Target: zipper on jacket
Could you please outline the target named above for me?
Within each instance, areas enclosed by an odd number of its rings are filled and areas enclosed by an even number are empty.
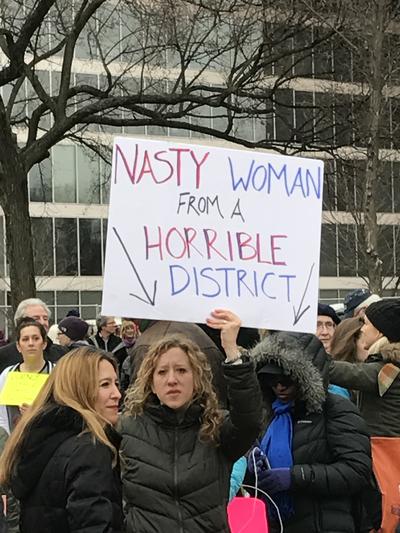
[[[183,525],[183,521],[181,509],[179,500],[178,481],[178,441],[178,432],[177,428],[174,428],[174,480],[175,498],[175,502],[177,509],[179,528],[179,533],[184,533]]]
[[[318,502],[314,500],[313,504],[314,510],[314,520],[317,532],[321,532],[322,531],[322,527],[320,511],[320,506]]]

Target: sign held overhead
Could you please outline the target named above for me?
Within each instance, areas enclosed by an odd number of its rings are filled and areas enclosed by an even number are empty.
[[[194,322],[203,322],[213,307],[226,307],[238,314],[245,326],[311,332],[315,332],[318,290],[323,174],[323,162],[318,160],[275,155],[264,152],[218,148],[209,146],[176,144],[165,141],[117,137],[114,142],[111,189],[102,312],[107,315]]]

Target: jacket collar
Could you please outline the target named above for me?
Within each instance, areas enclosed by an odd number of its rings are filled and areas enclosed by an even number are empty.
[[[160,403],[159,399],[155,394],[151,394],[144,410],[153,420],[157,421],[160,425],[164,425],[174,427],[189,427],[197,423],[201,423],[201,419],[203,412],[203,408],[199,402],[192,403],[184,412],[172,409],[165,405]]]

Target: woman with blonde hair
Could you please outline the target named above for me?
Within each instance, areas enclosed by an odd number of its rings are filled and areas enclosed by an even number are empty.
[[[246,452],[258,434],[261,422],[261,395],[252,362],[238,350],[236,339],[241,321],[230,311],[218,309],[213,312],[207,322],[209,326],[221,330],[222,344],[227,356],[223,369],[228,391],[230,413],[219,411],[216,394],[212,386],[212,375],[206,357],[194,343],[181,336],[167,337],[152,346],[143,360],[135,382],[127,393],[125,401],[126,408],[121,424],[122,441],[121,454],[123,468],[122,477],[128,533],[179,532],[201,533],[230,532],[226,514],[232,465]]]
[[[72,351],[61,359],[29,410],[25,413],[12,433],[0,458],[0,484],[10,488],[21,504],[20,527],[21,533],[41,531],[48,533],[97,532],[118,533],[122,531],[122,507],[118,463],[118,451],[120,438],[112,426],[117,422],[120,395],[114,359],[107,353],[87,347],[82,347]]]
[[[140,330],[136,323],[131,320],[123,319],[121,327],[121,337],[127,353],[127,356],[123,362],[121,368],[121,384],[122,390],[126,390],[130,384],[131,376],[132,359],[136,341],[140,334]]]

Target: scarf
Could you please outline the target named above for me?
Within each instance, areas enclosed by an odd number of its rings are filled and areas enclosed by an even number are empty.
[[[293,428],[292,417],[290,412],[293,406],[293,402],[286,402],[276,399],[272,404],[274,415],[273,419],[266,432],[261,442],[261,449],[268,458],[271,468],[293,467],[292,446]],[[282,492],[274,495],[274,500],[279,509],[282,519],[288,519],[294,512],[292,499],[288,492]],[[277,514],[275,508],[272,504],[268,503],[269,514],[274,521],[277,521]]]
[[[136,336],[135,338],[129,339],[126,338],[122,339],[123,343],[125,347],[125,348],[129,348],[133,347],[137,339]]]

